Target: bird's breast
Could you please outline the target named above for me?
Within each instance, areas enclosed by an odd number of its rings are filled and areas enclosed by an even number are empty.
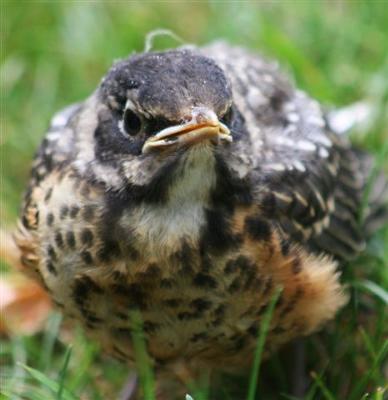
[[[196,202],[186,202],[183,204],[171,204],[167,206],[158,206],[142,205],[124,213],[119,222],[121,228],[130,231],[135,245],[144,252],[158,256],[165,256],[175,251],[180,247],[183,240],[189,242],[193,245],[198,243],[201,232],[205,223],[205,210],[203,204]]]
[[[55,303],[69,316],[82,321],[89,331],[106,349],[117,357],[127,361],[133,360],[132,337],[135,326],[134,315],[140,314],[149,352],[156,361],[165,362],[183,357],[201,363],[219,365],[220,358],[231,365],[247,363],[253,353],[262,316],[277,286],[284,289],[276,309],[271,328],[276,338],[271,346],[275,347],[294,336],[310,332],[333,315],[335,311],[343,302],[334,263],[326,258],[309,256],[300,248],[284,245],[280,234],[255,205],[236,205],[232,207],[214,207],[208,199],[209,188],[215,185],[211,174],[202,180],[202,188],[199,188],[198,175],[190,180],[191,188],[183,180],[170,190],[167,202],[156,204],[142,204],[114,211],[114,202],[110,204],[112,210],[107,210],[106,192],[101,188],[92,188],[77,181],[75,175],[69,174],[43,183],[34,195],[38,201],[36,234],[39,238],[39,272]]]

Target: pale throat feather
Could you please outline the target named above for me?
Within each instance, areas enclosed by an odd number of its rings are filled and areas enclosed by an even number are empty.
[[[142,204],[124,214],[120,221],[121,228],[130,229],[137,245],[145,251],[163,257],[179,249],[183,240],[194,246],[198,244],[201,230],[205,222],[205,210],[209,203],[210,194],[216,183],[215,158],[211,146],[206,144],[200,144],[187,151],[174,172],[175,178],[168,191],[167,200],[161,204],[155,205]]]

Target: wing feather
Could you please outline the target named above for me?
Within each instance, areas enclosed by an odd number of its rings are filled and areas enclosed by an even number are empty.
[[[215,58],[229,76],[232,82],[235,105],[243,116],[252,142],[254,178],[258,193],[258,200],[263,206],[263,212],[267,212],[269,199],[273,202],[269,216],[276,222],[281,230],[295,241],[304,243],[315,251],[329,253],[340,259],[350,259],[357,255],[365,247],[365,238],[364,225],[359,223],[359,214],[368,175],[371,171],[370,160],[352,149],[346,139],[331,132],[323,112],[319,104],[304,93],[295,89],[292,84],[279,70],[277,64],[239,48],[231,47],[223,43],[217,43],[204,50],[208,56]],[[382,201],[383,197],[387,198],[386,179],[382,178],[374,191],[373,189],[368,216],[381,216],[387,213],[386,200]]]

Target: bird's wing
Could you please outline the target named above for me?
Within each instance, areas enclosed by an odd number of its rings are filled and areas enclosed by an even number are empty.
[[[55,168],[59,167],[63,162],[69,158],[69,154],[72,152],[73,134],[72,120],[74,120],[84,103],[75,103],[61,110],[54,115],[50,122],[48,130],[35,156],[32,166],[30,181],[30,187],[38,184],[49,173]]]
[[[324,163],[320,159],[319,150],[313,152],[310,159],[302,158],[305,156],[297,152],[291,152],[288,156],[284,154],[273,158],[277,165],[286,165],[291,166],[300,163],[300,168],[290,167],[280,170],[271,170],[272,166],[264,163],[258,174],[259,198],[268,209],[268,204],[272,206],[270,217],[277,222],[283,232],[294,240],[309,245],[311,249],[318,252],[323,251],[342,259],[350,259],[357,255],[364,247],[365,236],[360,221],[360,213],[365,182],[361,173],[361,163],[351,150],[333,145],[331,149],[325,149],[329,154]]]
[[[315,251],[329,253],[341,259],[351,259],[363,249],[365,236],[359,223],[361,206],[366,183],[366,177],[370,171],[366,167],[356,152],[352,150],[346,140],[331,132],[319,104],[304,93],[295,89],[290,81],[280,72],[276,63],[270,62],[239,48],[230,47],[222,43],[218,43],[202,50],[209,56],[214,58],[224,69],[232,82],[235,105],[243,116],[251,143],[255,184],[258,198],[268,216],[273,219],[287,237],[307,245]]]
[[[67,107],[55,114],[50,123],[48,131],[34,159],[29,184],[24,196],[20,221],[18,221],[18,228],[14,235],[14,240],[20,251],[20,259],[21,263],[25,268],[25,273],[32,276],[43,283],[37,270],[40,262],[39,240],[39,236],[37,231],[39,223],[39,211],[37,205],[45,201],[45,197],[49,193],[44,193],[41,189],[41,182],[45,180],[55,168],[56,169],[66,160],[70,145],[71,137],[66,130],[72,129],[69,125],[71,118],[75,115],[83,104],[74,104]]]

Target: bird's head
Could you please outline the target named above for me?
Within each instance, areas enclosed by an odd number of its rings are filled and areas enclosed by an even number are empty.
[[[178,169],[190,158],[189,168],[194,169],[200,164],[205,164],[217,153],[228,152],[235,138],[232,126],[234,112],[231,85],[224,71],[211,59],[191,50],[182,49],[162,52],[152,52],[132,55],[127,59],[115,63],[103,80],[96,94],[100,105],[97,118],[97,127],[94,133],[94,143],[95,163],[112,167],[128,182],[133,185],[142,186],[158,181],[163,176],[164,180],[172,179]],[[192,157],[194,153],[199,157]]]
[[[143,155],[153,152],[173,151],[208,139],[215,144],[221,140],[232,141],[229,129],[221,120],[227,117],[232,103],[232,95],[230,85],[223,71],[210,59],[187,50],[177,50],[158,53],[146,53],[133,56],[114,65],[101,85],[101,96],[116,116],[118,129],[127,138],[129,151],[135,155]]]

